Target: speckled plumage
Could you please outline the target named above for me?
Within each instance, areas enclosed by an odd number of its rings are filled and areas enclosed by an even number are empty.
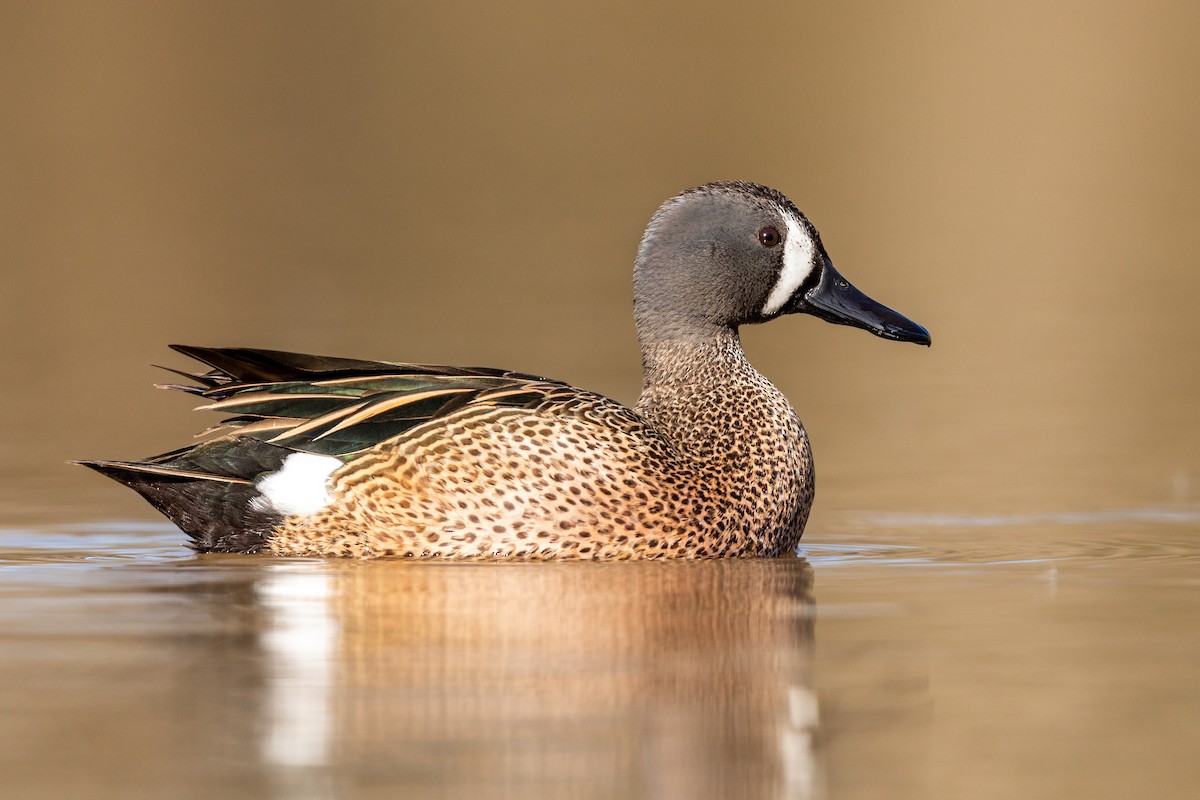
[[[335,503],[311,517],[285,519],[266,547],[276,554],[369,557],[423,557],[630,558],[774,555],[796,546],[812,501],[812,461],[807,439],[797,416],[780,393],[748,365],[734,336],[719,342],[685,373],[673,352],[655,353],[673,374],[661,374],[635,411],[595,394],[563,386],[548,387],[543,400],[530,409],[474,404],[420,426],[401,440],[383,443],[355,458],[331,476]],[[679,381],[694,381],[697,391],[681,392]]]
[[[813,502],[813,465],[808,439],[798,417],[782,394],[747,362],[736,327],[798,310],[869,329],[883,337],[929,343],[925,330],[859,294],[835,272],[812,226],[786,197],[767,187],[728,181],[688,190],[665,203],[648,225],[635,268],[635,311],[643,355],[644,387],[636,409],[547,378],[502,371],[369,362],[253,350],[177,348],[215,368],[207,374],[187,375],[200,386],[175,386],[211,400],[206,408],[238,414],[214,429],[214,440],[140,462],[83,462],[139,491],[191,535],[196,549],[305,556],[450,558],[609,559],[778,555],[796,548]],[[263,483],[297,453],[312,453],[333,465],[314,512],[286,512]],[[809,238],[812,263],[789,263],[778,244],[781,229]],[[799,287],[784,309],[768,312],[763,300],[789,270]]]

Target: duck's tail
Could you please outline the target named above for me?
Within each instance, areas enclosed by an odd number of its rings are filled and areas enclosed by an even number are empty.
[[[92,469],[136,491],[192,538],[191,546],[198,552],[257,553],[262,551],[270,535],[284,517],[268,506],[253,501],[258,495],[254,479],[264,473],[278,469],[290,451],[255,439],[239,439],[235,448],[232,440],[210,442],[143,461],[84,460],[74,462]]]

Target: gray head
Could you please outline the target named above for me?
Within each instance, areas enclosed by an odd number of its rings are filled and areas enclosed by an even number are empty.
[[[721,330],[770,320],[787,313],[810,313],[835,323],[858,326],[885,338],[929,345],[930,337],[924,328],[862,294],[836,272],[814,227],[789,199],[772,188],[745,182],[715,182],[684,191],[664,203],[653,216],[640,245],[634,271],[634,306],[640,339],[647,341],[706,339]]]

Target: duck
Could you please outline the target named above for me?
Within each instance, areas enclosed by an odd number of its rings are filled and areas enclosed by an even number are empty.
[[[633,272],[633,310],[643,369],[642,395],[633,407],[554,379],[516,371],[337,358],[254,348],[170,346],[208,369],[173,371],[187,382],[161,385],[201,397],[199,409],[229,415],[189,446],[137,461],[83,460],[82,464],[134,490],[184,532],[196,552],[310,557],[452,559],[685,559],[780,556],[797,549],[814,500],[813,455],[805,429],[786,397],[748,362],[738,328],[803,313],[895,341],[931,345],[928,330],[859,291],[836,270],[815,227],[787,196],[769,186],[743,181],[717,181],[688,189],[665,201],[652,216],[638,247]]]

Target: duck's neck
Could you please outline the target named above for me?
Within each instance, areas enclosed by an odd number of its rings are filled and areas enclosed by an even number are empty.
[[[759,439],[764,436],[775,438],[790,433],[795,414],[777,389],[753,368],[745,357],[737,332],[728,328],[720,328],[703,337],[656,339],[642,342],[643,390],[636,409],[686,455],[704,461],[719,461],[757,455]]]
[[[685,338],[651,339],[641,343],[643,369],[643,400],[666,391],[673,393],[691,391],[713,381],[722,382],[741,374],[758,374],[746,359],[737,331],[727,328],[717,328],[705,335]]]

